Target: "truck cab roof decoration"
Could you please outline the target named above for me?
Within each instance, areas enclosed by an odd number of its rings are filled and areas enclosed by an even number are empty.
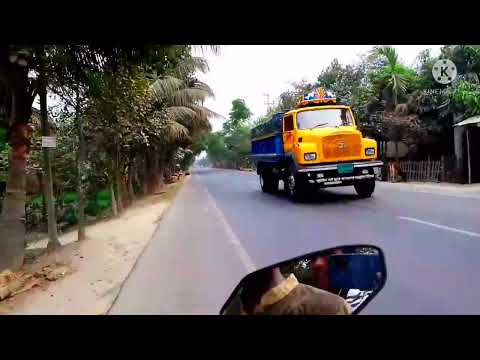
[[[329,91],[322,87],[320,87],[311,92],[304,95],[295,108],[298,108],[315,105],[328,104],[336,104],[336,98],[335,94]]]

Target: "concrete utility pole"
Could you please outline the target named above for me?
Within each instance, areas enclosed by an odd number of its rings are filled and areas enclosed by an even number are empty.
[[[273,102],[270,102],[270,94],[263,94],[264,98],[265,96],[266,98],[265,104],[267,105],[267,112],[270,112],[271,108],[271,107],[273,104]]]

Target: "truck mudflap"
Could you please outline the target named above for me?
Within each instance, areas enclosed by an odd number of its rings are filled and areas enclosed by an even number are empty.
[[[375,178],[377,174],[379,174],[383,165],[383,161],[367,161],[363,162],[342,163],[304,167],[297,168],[297,175],[302,182],[321,187],[340,186],[347,186],[355,184],[356,182]]]

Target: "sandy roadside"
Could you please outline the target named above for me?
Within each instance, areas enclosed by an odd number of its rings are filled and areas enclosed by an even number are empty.
[[[65,246],[51,254],[39,257],[36,262],[25,266],[25,271],[34,272],[49,264],[58,263],[66,264],[71,270],[65,278],[45,284],[0,302],[0,314],[103,314],[107,313],[119,292],[123,283],[132,269],[136,261],[151,238],[164,212],[172,202],[187,177],[176,183],[167,185],[164,189],[165,193],[147,197],[138,201],[124,212],[120,218],[107,220],[91,225],[86,228],[87,239],[80,243],[76,241],[77,233],[73,231],[62,235],[60,240]]]

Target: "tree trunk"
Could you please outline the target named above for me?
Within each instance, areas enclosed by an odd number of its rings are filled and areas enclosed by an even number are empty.
[[[55,202],[53,194],[52,174],[51,169],[51,157],[48,149],[44,147],[43,152],[43,157],[45,169],[45,196],[47,208],[47,219],[49,239],[48,247],[54,247],[61,246],[58,238],[57,229],[57,225],[55,209]]]
[[[77,178],[78,204],[78,241],[86,239],[85,228],[85,195],[86,191],[85,187],[85,171],[86,151],[84,131],[83,125],[83,119],[79,116],[79,110],[77,107],[76,112],[76,123],[79,145],[78,149]]]
[[[124,208],[130,206],[132,201],[130,197],[128,186],[128,182],[129,180],[128,176],[129,172],[127,166],[122,166],[120,173],[120,177],[121,181],[120,183],[124,201]]]
[[[154,162],[154,166],[153,170],[154,176],[154,185],[155,183],[154,193],[160,192],[163,187],[164,183],[164,179],[163,168],[161,165],[159,155],[158,157],[158,152],[156,152],[155,151],[153,160]]]
[[[149,155],[149,159],[148,180],[148,194],[153,194],[156,190],[156,176],[155,171],[156,167],[155,160],[155,152],[150,151]]]
[[[31,129],[28,125],[22,124],[16,124],[13,128],[10,142],[11,146],[9,161],[9,176],[7,181],[0,220],[0,271],[4,269],[10,269],[15,270],[19,268],[23,265],[25,250],[25,213],[26,191],[26,164],[29,148],[29,138],[31,134]]]
[[[43,156],[43,162],[45,177],[45,191],[47,207],[47,216],[49,240],[48,245],[49,248],[61,246],[58,238],[57,229],[57,225],[55,209],[55,200],[53,194],[53,183],[50,148],[42,148]],[[49,136],[50,132],[48,120],[47,101],[47,94],[45,72],[45,67],[43,61],[44,52],[42,47],[39,52],[40,65],[39,72],[39,85],[40,111],[42,134],[42,136]]]
[[[116,201],[114,188],[113,181],[112,182],[111,180],[110,185],[111,200],[112,212],[115,218],[116,217],[118,216],[118,210],[117,203]]]
[[[149,186],[148,180],[149,170],[149,165],[148,154],[145,154],[143,164],[142,182],[142,193],[143,195],[147,195],[148,194]]]
[[[399,142],[398,140],[395,144],[396,148],[396,165],[395,163],[396,171],[395,169],[396,175],[396,181],[401,181],[400,174],[400,169],[401,169],[400,165],[399,148]]]
[[[129,200],[132,204],[135,199],[136,198],[133,185],[134,177],[134,168],[131,164],[128,169],[128,186]]]
[[[163,178],[162,174],[160,170],[158,153],[156,149],[152,149],[147,155],[149,161],[147,180],[148,184],[147,189],[147,194],[153,194],[159,191],[163,184]]]
[[[42,223],[46,223],[48,221],[47,218],[47,212],[46,195],[45,180],[41,171],[37,171],[37,176],[40,187],[42,198]]]
[[[132,180],[133,184],[131,185],[137,184],[138,188],[138,192],[140,196],[144,196],[143,187],[143,180],[142,169],[144,169],[144,166],[143,161],[141,161],[139,157],[135,157],[135,163],[133,176]],[[135,198],[137,197],[137,196],[134,192]]]
[[[122,190],[121,182],[121,178],[120,174],[118,170],[116,170],[115,177],[115,192],[117,203],[118,212],[121,213],[124,211],[123,197]]]
[[[114,167],[114,177],[115,189],[115,193],[117,204],[117,208],[119,213],[122,213],[124,209],[123,204],[121,184],[120,162],[120,155],[118,149],[115,156]]]
[[[9,176],[7,181],[0,220],[0,271],[7,268],[15,270],[22,266],[25,252],[25,213],[26,191],[26,162],[30,148],[30,138],[32,130],[28,124],[32,112],[31,107],[35,96],[30,91],[30,83],[28,77],[28,68],[12,64],[3,64],[0,68],[0,76],[5,87],[9,101],[6,108],[9,122],[11,124],[9,140],[11,147],[9,158]]]

